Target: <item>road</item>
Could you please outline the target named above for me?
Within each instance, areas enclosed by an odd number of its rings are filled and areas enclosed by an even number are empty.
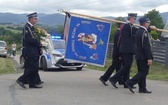
[[[23,89],[16,83],[16,79],[21,75],[22,75],[22,69],[17,72],[13,74],[0,75],[0,95],[1,93],[0,101],[0,105],[167,105],[168,101],[168,82],[158,81],[147,80],[147,86],[149,90],[152,90],[152,94],[142,94],[138,93],[138,89],[139,88],[135,89],[135,94],[132,94],[128,89],[124,89],[123,86],[119,86],[119,88],[117,89],[113,88],[109,82],[108,81],[109,86],[103,86],[98,79],[104,72],[103,71],[91,70],[84,68],[85,69],[81,71],[69,70],[60,71],[62,70],[43,71],[40,71],[40,75],[43,81],[45,82],[42,89]],[[138,87],[137,84],[136,87]]]

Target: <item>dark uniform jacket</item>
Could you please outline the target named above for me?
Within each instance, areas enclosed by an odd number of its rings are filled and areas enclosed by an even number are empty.
[[[127,23],[126,22],[121,30],[121,40],[119,52],[122,53],[135,53],[135,42],[134,35],[138,29],[139,28],[137,28],[132,24],[128,22]]]
[[[113,51],[112,57],[119,57],[119,51],[120,41],[120,37],[119,39],[120,35],[120,29],[117,29],[117,30],[114,35],[114,40],[113,38],[114,42]]]
[[[140,27],[138,31],[136,32],[135,37],[135,44],[136,48],[135,57],[137,60],[146,60],[153,59],[152,53],[151,50],[151,44],[150,37],[148,31],[145,27]]]
[[[23,29],[23,37],[22,42],[23,40],[22,44],[23,48],[23,53],[22,53],[24,57],[35,57],[40,55],[40,43],[37,39],[36,35],[35,34],[35,28],[28,23],[27,22]]]

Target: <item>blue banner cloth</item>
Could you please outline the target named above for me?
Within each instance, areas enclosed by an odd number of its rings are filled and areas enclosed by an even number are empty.
[[[83,18],[79,17],[71,16],[68,38],[66,44],[65,59],[67,59],[77,61],[84,63],[101,66],[104,66],[105,64],[107,50],[109,38],[111,26],[111,23],[105,22],[103,22],[99,20],[95,20]]]

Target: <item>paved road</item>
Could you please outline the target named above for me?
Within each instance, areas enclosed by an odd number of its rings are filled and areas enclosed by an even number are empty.
[[[168,105],[168,82],[154,81],[149,80],[147,81],[148,89],[152,90],[154,92],[151,94],[142,94],[138,93],[138,89],[135,89],[135,94],[132,94],[128,89],[124,89],[121,85],[118,89],[113,88],[108,81],[109,86],[103,86],[98,79],[104,72],[100,71],[85,69],[82,71],[74,71],[68,70],[64,71],[56,70],[44,72],[45,71],[40,71],[40,75],[43,81],[45,82],[42,89],[23,89],[15,82],[18,77],[22,74],[20,71],[14,74],[0,75],[0,105]]]

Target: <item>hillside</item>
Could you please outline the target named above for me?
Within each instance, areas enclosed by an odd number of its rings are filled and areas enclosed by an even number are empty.
[[[56,25],[60,25],[64,23],[64,17],[66,16],[59,14],[38,14],[38,19],[39,17],[38,22],[38,24],[49,25],[55,26]],[[5,13],[0,13],[0,23],[7,23],[18,24],[22,24],[26,22],[27,22],[27,18],[26,15],[28,14],[21,14]]]
[[[61,14],[46,14],[40,13],[42,14],[38,14],[38,19],[39,17],[38,22],[38,24],[53,26],[59,25],[63,25],[65,16]],[[26,22],[27,22],[27,18],[26,15],[28,14],[22,14],[6,13],[0,13],[0,23],[9,23],[18,24],[22,24]],[[163,12],[165,13],[161,13],[161,15],[165,24],[166,21],[168,16],[168,12]],[[116,17],[104,17],[107,18],[113,19]]]

